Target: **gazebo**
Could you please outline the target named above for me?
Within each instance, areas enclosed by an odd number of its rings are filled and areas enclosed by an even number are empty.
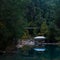
[[[37,51],[45,51],[45,45],[42,44],[45,42],[46,37],[42,36],[36,36],[35,38],[34,36],[35,46],[34,50]]]
[[[38,37],[34,37],[35,45],[39,45],[38,46],[45,42],[46,37],[42,36],[36,36]]]

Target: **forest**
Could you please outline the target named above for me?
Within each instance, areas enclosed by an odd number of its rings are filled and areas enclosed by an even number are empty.
[[[55,42],[60,42],[60,0],[0,0],[0,49],[2,49],[2,50],[6,48],[7,46],[12,44],[16,44],[18,39],[23,39],[34,38],[32,37],[40,35],[42,36],[46,36],[47,38],[46,42],[52,42],[50,43]]]

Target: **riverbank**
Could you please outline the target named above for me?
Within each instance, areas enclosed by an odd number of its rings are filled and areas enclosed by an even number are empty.
[[[21,48],[26,45],[27,46],[35,46],[35,42],[34,44],[23,44],[15,46],[18,48]],[[60,43],[39,43],[39,45],[59,45],[60,47]]]
[[[4,51],[0,50],[0,54],[4,54],[8,53],[8,54],[12,53],[13,54],[17,52],[17,49],[22,48],[25,46],[35,46],[35,42],[33,45],[33,43],[29,44],[30,43],[26,44],[20,44],[16,45],[16,50],[13,49],[12,51],[11,47],[8,49]],[[39,43],[41,46],[41,44],[44,45],[56,45],[60,46],[60,43]],[[10,51],[10,49],[11,49],[11,50]]]

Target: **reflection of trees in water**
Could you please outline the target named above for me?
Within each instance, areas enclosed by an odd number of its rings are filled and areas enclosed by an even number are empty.
[[[54,59],[59,60],[60,59],[59,55],[60,57],[60,48],[58,46],[54,45],[49,45],[51,46],[46,46],[46,50],[47,49],[45,52],[41,52],[39,55],[37,54],[38,57],[37,58],[41,57],[39,58],[42,60],[56,60]]]
[[[28,46],[29,49],[27,50],[26,50],[24,55],[21,54],[24,53],[24,52],[23,53],[24,50],[25,49],[27,49],[27,47],[23,48],[23,50],[22,52],[22,50],[20,49],[19,49],[17,54],[15,56],[15,54],[11,56],[12,55],[0,56],[0,60],[12,60],[10,59],[14,60],[60,60],[60,47],[59,47],[55,45],[49,45],[51,46],[46,46],[46,51],[42,52],[34,52],[33,48],[32,47],[30,51],[30,49]],[[15,58],[16,58],[17,59],[15,59]]]
[[[60,59],[59,55],[60,57],[60,48],[58,46],[54,45],[49,45],[51,46],[46,46],[46,51],[42,52],[38,52],[34,51],[36,52],[33,51],[31,50],[29,54],[31,54],[29,55],[34,57],[30,57],[34,60],[34,59],[37,60],[53,60],[58,59],[59,60]],[[32,51],[33,53],[33,54],[32,56]]]
[[[55,52],[55,48],[56,50],[55,46],[51,45],[50,44],[49,49],[50,60],[53,60],[54,58]]]
[[[46,53],[46,55],[49,60],[53,60],[57,58],[58,59],[60,58],[58,57],[59,55],[58,51],[55,49],[59,47],[55,45],[49,45],[51,46],[47,46],[48,50]]]

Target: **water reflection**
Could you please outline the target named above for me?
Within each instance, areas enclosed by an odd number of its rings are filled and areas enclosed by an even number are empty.
[[[0,55],[0,60],[60,60],[60,46],[54,45],[47,46],[49,45],[46,46],[46,51],[42,52],[37,52],[32,49],[24,52],[24,53],[23,55],[23,50],[22,52],[20,48],[16,54],[8,54]]]

